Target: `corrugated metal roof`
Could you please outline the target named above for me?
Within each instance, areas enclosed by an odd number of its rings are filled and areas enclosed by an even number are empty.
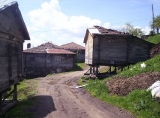
[[[85,50],[85,47],[82,46],[73,42],[69,43],[59,46],[59,48],[66,49],[71,50],[69,49],[74,50]]]
[[[50,54],[76,54],[72,52],[67,50],[61,49],[46,49],[46,52]]]

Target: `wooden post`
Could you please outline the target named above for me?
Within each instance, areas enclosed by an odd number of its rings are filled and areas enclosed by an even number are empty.
[[[115,65],[115,73],[117,73],[117,69]]]
[[[0,113],[2,110],[2,93],[0,93]]]
[[[17,101],[17,84],[15,84],[14,87],[14,94],[13,92],[14,96],[13,94],[13,100],[16,101]]]
[[[109,66],[109,73],[111,73],[111,66]]]
[[[90,74],[92,74],[92,66],[90,66]]]
[[[123,67],[121,65],[121,73],[123,71]]]
[[[96,76],[98,76],[98,66],[96,66]]]
[[[93,66],[93,74],[95,74],[95,66]]]

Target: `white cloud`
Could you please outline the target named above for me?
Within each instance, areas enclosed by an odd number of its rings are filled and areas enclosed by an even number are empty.
[[[57,45],[61,45],[66,43],[73,42],[77,43],[81,45],[85,45],[83,43],[84,35],[85,37],[86,28],[91,27],[95,25],[101,25],[101,21],[97,19],[92,19],[88,17],[83,15],[79,16],[69,16],[61,11],[61,8],[58,0],[52,0],[49,2],[45,2],[41,5],[39,9],[35,9],[29,12],[29,16],[31,24],[27,27],[29,31],[31,38],[31,40],[30,41],[26,41],[24,45],[29,42],[35,47],[41,44],[49,41],[52,42]],[[102,27],[115,29],[118,30],[123,30],[121,29],[125,26],[110,26],[112,25],[108,22],[105,22]],[[146,33],[147,34],[150,30],[150,28],[148,27],[143,28],[143,29]],[[26,46],[24,46],[25,49]]]
[[[146,28],[142,28],[142,32],[143,30],[147,36],[150,32],[151,30],[152,29],[148,26],[144,27]]]
[[[75,41],[80,44],[80,43],[83,44],[83,39],[85,34],[86,28],[91,27],[94,25],[100,25],[101,23],[101,21],[96,19],[92,19],[88,17],[82,15],[80,16],[68,16],[62,12],[61,11],[58,0],[51,0],[50,2],[46,2],[42,4],[40,8],[29,12],[30,20],[32,25],[31,26],[30,25],[28,29],[31,35],[31,43],[36,44],[35,42],[37,42],[36,40],[39,40],[38,42],[37,44],[44,42],[44,40],[40,40],[39,39],[39,38],[42,39],[42,38],[39,33],[46,33],[44,32],[33,32],[36,31],[46,31],[47,34],[43,38],[49,39],[53,42],[58,45],[60,45],[71,42]],[[32,37],[34,36],[35,38]]]
[[[111,25],[109,22],[105,22],[107,23],[104,23],[103,27],[106,28],[110,28],[110,24]]]

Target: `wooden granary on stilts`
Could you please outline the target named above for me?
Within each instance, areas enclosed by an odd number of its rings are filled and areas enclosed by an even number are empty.
[[[144,61],[150,58],[150,50],[153,45],[153,44],[146,41],[142,39],[132,35],[132,34],[121,32],[115,31],[117,30],[107,29],[99,26],[95,26],[92,28],[88,28],[86,31],[86,33],[84,38],[85,48],[85,63],[90,66],[89,73],[89,74],[93,74],[97,76],[99,75],[98,67],[101,66],[107,66],[111,67],[111,66],[115,67],[115,72],[117,67],[121,67],[123,70],[123,67],[128,65],[138,63],[136,62]],[[109,72],[111,72],[111,68],[110,67]]]
[[[18,3],[16,2],[12,2],[7,4],[3,4],[6,2],[2,1],[2,3],[0,2],[0,49],[0,114],[2,114],[15,104],[15,103],[17,100],[17,85],[20,80],[22,80],[23,72],[23,44],[24,40],[30,40],[30,38],[26,27],[24,22],[20,11],[18,7]],[[8,100],[7,98],[13,96],[12,100]],[[12,86],[13,86],[13,90],[11,91],[9,91],[11,87]]]

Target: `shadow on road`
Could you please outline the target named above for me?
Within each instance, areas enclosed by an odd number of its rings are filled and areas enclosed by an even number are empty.
[[[11,109],[1,116],[0,117],[1,118],[29,118],[30,116],[34,116],[34,118],[43,118],[45,117],[52,112],[56,111],[56,109],[54,103],[54,102],[51,96],[45,95],[41,95],[37,96],[31,96],[27,99],[26,100],[18,101],[15,106],[11,108]]]
[[[38,104],[34,107],[36,107],[35,118],[43,118],[47,116],[49,114],[54,111],[56,111],[56,109],[54,103],[54,102],[51,96],[45,95],[42,96],[42,95],[38,96],[35,96],[35,99],[38,100],[37,103]]]

